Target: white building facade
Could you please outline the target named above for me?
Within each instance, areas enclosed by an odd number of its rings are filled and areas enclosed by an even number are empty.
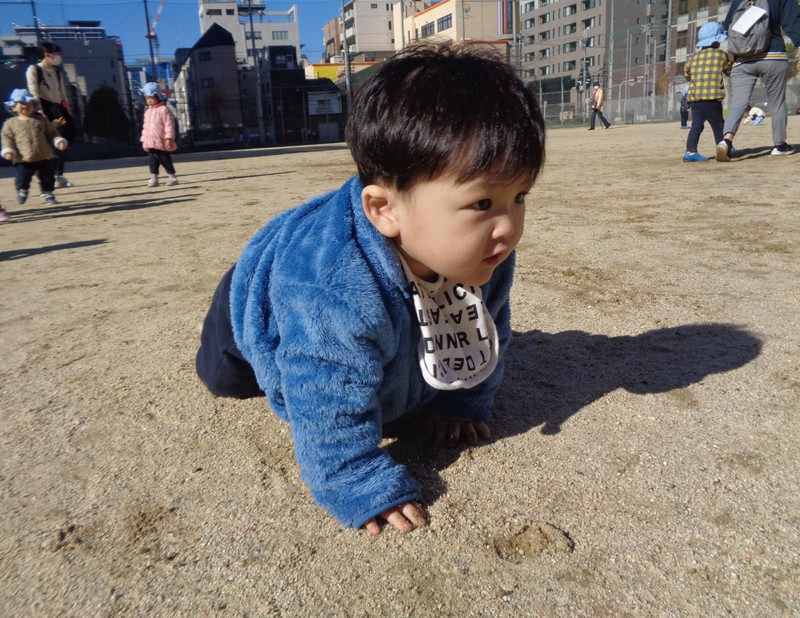
[[[298,13],[296,5],[285,11],[268,11],[267,3],[260,0],[199,0],[199,15],[201,34],[206,32],[211,25],[216,23],[232,34],[235,42],[237,60],[243,63],[250,63],[254,47],[257,54],[262,55],[267,47],[279,45],[290,45],[296,48],[297,58],[301,58]]]

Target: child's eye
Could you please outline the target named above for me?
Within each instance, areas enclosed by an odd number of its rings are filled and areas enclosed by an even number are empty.
[[[527,192],[520,192],[515,198],[515,203],[518,204],[525,204],[525,201],[528,194]]]
[[[485,211],[490,209],[492,205],[492,201],[487,198],[478,201],[473,204],[475,209],[481,211]]]

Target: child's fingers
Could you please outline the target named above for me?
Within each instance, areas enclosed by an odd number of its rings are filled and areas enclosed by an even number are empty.
[[[455,447],[459,442],[461,438],[462,426],[462,421],[459,419],[452,419],[447,424],[447,432],[446,445],[449,447]]]
[[[427,514],[420,504],[416,502],[409,502],[399,506],[401,512],[411,523],[415,527],[420,527],[426,525],[427,521]]]
[[[395,507],[387,512],[384,516],[387,522],[400,531],[405,533],[410,532],[414,529],[413,525],[403,514],[397,507]]]
[[[466,422],[462,427],[462,433],[464,442],[470,445],[476,445],[478,442],[478,434],[475,427],[472,422]]]
[[[367,522],[364,526],[367,532],[372,536],[378,536],[380,533],[380,527],[377,522],[375,517]]]
[[[477,434],[480,440],[487,440],[491,439],[491,430],[489,426],[483,422],[479,421],[474,423],[474,426],[477,432]]]

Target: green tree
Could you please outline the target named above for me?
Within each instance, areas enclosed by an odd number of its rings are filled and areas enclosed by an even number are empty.
[[[131,121],[126,117],[118,99],[117,92],[109,86],[100,86],[91,95],[85,109],[84,130],[87,135],[104,138],[112,142],[129,142]]]

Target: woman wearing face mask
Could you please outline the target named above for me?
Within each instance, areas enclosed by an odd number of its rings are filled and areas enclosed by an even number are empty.
[[[77,133],[77,128],[73,118],[70,113],[65,85],[65,75],[59,66],[62,62],[61,53],[61,48],[51,42],[43,42],[40,46],[42,61],[27,68],[26,77],[29,91],[35,96],[43,114],[51,121],[55,121],[60,134],[71,144],[74,140]],[[58,151],[54,162],[55,188],[61,188],[73,186],[64,176],[64,155],[62,151]]]

